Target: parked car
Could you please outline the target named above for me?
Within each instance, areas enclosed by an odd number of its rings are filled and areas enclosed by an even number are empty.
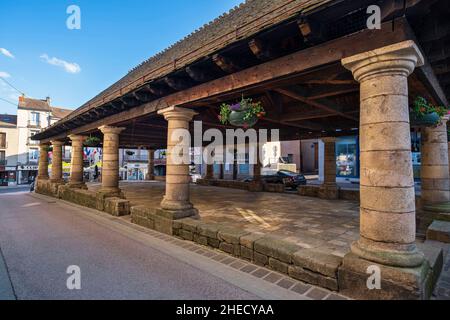
[[[304,175],[296,173],[291,171],[285,170],[280,170],[272,174],[261,175],[261,181],[268,183],[273,183],[284,184],[288,188],[295,190],[301,185],[306,185],[307,181]],[[244,181],[251,181],[251,178]]]

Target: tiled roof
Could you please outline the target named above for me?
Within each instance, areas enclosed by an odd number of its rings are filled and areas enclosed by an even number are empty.
[[[15,115],[4,114],[0,114],[0,127],[15,127],[17,124],[17,116]]]
[[[48,101],[47,100],[35,99],[24,97],[19,97],[18,109],[19,108],[40,111],[51,111],[51,109]]]
[[[52,117],[55,118],[61,119],[69,115],[73,110],[65,109],[63,108],[51,107]]]
[[[91,108],[102,105],[140,86],[149,81],[166,75],[176,70],[180,69],[233,43],[251,36],[262,30],[286,20],[302,12],[308,12],[334,0],[247,0],[246,2],[215,19],[163,51],[150,58],[131,70],[128,74],[79,108],[74,111],[68,119],[72,118]]]

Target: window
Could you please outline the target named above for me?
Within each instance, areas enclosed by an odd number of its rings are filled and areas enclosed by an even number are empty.
[[[5,151],[0,151],[0,165],[6,165],[6,162]]]
[[[0,148],[6,148],[6,133],[0,132]]]
[[[337,174],[338,177],[354,178],[359,176],[358,171],[359,153],[357,145],[358,143],[356,137],[347,137],[343,138],[339,138],[336,143]]]
[[[40,113],[36,112],[31,112],[30,117],[31,117],[30,122],[30,124],[35,125],[39,125],[40,123]]]
[[[39,153],[38,149],[30,149],[29,152],[29,161],[32,162],[37,162],[39,157]]]

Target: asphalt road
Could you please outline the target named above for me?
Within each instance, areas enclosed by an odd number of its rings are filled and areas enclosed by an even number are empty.
[[[67,204],[61,201],[24,192],[0,194],[0,299],[14,298],[21,299],[243,299],[278,298],[282,293],[272,284],[265,285],[263,280],[237,275],[230,267],[221,265],[211,259],[195,256],[188,250],[133,228],[128,222],[88,209]],[[69,276],[66,272],[68,267],[73,265],[78,266],[81,272],[81,290],[69,290],[66,283]]]

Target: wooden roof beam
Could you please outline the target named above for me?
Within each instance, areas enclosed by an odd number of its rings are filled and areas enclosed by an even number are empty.
[[[187,66],[185,70],[189,77],[195,81],[201,83],[205,82],[210,81],[216,78],[212,73],[202,68],[194,66]]]
[[[214,54],[212,58],[213,62],[221,69],[225,72],[230,74],[233,73],[237,72],[242,69],[233,61],[230,58],[220,54]]]
[[[320,101],[312,100],[308,98],[304,95],[296,91],[288,89],[278,88],[273,90],[291,98],[312,106],[323,110],[332,113],[334,112],[337,115],[356,121],[359,121],[359,119],[353,116],[340,111],[340,108],[324,100]]]
[[[274,58],[275,54],[274,53],[262,40],[255,38],[251,40],[250,40],[248,44],[249,47],[252,52],[259,60],[264,61],[270,60]]]

